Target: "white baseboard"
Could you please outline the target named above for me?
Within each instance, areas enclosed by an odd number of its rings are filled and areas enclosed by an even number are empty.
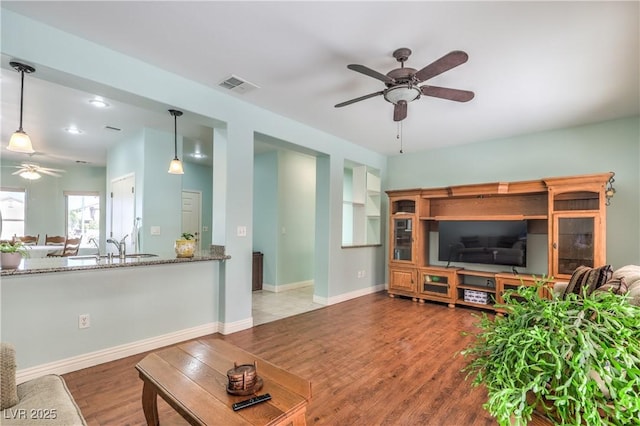
[[[238,321],[231,323],[221,323],[219,328],[219,332],[224,335],[231,334],[240,331],[254,327],[253,326],[253,317],[251,317],[246,319]]]
[[[373,287],[369,287],[351,292],[328,298],[316,296],[315,294],[313,297],[313,302],[324,305],[331,305],[343,302],[352,299],[378,292],[384,290],[386,286],[385,284],[380,284]]]
[[[187,340],[219,332],[220,324],[216,322],[202,325],[146,339],[101,350],[64,359],[19,370],[16,373],[16,380],[18,384],[47,374],[63,374],[130,356]]]
[[[276,286],[269,284],[263,284],[263,290],[274,292],[282,292],[311,286],[315,285],[313,280],[305,280],[307,281],[302,281],[285,284],[280,285]]]

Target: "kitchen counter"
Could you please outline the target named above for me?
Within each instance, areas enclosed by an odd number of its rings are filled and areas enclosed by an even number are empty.
[[[153,265],[183,263],[206,261],[223,261],[232,257],[224,254],[224,250],[213,249],[210,251],[205,250],[195,255],[191,258],[176,258],[175,252],[167,253],[163,253],[150,257],[128,257],[124,259],[119,259],[116,254],[112,259],[105,256],[98,257],[89,255],[66,257],[24,258],[18,268],[13,270],[0,270],[0,276],[4,277],[7,276],[62,272],[82,270],[80,271],[103,269]]]

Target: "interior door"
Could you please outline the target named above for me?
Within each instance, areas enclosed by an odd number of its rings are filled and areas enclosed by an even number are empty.
[[[199,191],[194,191],[182,190],[182,228],[181,232],[185,233],[186,232],[193,234],[196,239],[196,244],[197,250],[201,250],[201,240],[200,236],[201,222],[201,200],[202,196]]]
[[[129,235],[126,241],[127,245],[127,252],[132,252],[132,238],[131,233],[134,226],[135,210],[135,175],[130,175],[115,179],[111,183],[111,210],[110,237],[120,241],[125,235]]]

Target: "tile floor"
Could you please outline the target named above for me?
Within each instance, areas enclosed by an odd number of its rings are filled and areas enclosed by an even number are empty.
[[[252,313],[254,325],[262,324],[324,307],[324,305],[318,304],[313,302],[313,286],[306,287],[280,292],[273,292],[262,290],[252,292]]]

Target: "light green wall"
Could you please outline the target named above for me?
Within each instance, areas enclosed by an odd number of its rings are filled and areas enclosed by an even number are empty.
[[[425,187],[438,187],[461,184],[506,181],[531,180],[545,177],[566,176],[614,171],[616,194],[607,210],[607,262],[615,267],[640,263],[640,155],[639,117],[633,117],[606,122],[460,146],[402,155],[389,158],[387,188],[394,189]]]
[[[200,236],[201,240],[201,248],[206,249],[211,245],[212,225],[212,190],[213,174],[212,167],[184,161],[183,166],[185,173],[182,177],[183,185],[183,190],[192,190],[201,192],[201,224],[202,228],[206,227],[209,231],[202,231]]]
[[[65,235],[66,221],[64,191],[76,191],[99,192],[102,209],[100,213],[101,240],[104,240],[106,220],[106,169],[102,167],[80,166],[64,166],[65,172],[58,178],[44,175],[40,180],[29,181],[12,174],[16,169],[12,167],[21,163],[2,159],[0,174],[0,183],[1,187],[25,189],[26,195],[25,235],[40,235],[40,244],[44,243],[45,235]],[[44,167],[60,168],[61,167],[38,160],[38,164]]]
[[[278,155],[277,150],[254,156],[254,195],[253,200],[255,213],[253,217],[253,250],[263,252],[263,283],[273,286],[277,284],[278,252],[278,213],[279,209],[278,198]]]
[[[315,229],[315,195],[316,181],[315,158],[290,151],[279,151],[279,158],[278,189],[279,219],[278,275],[276,285],[291,284],[312,280],[314,269],[313,262],[315,241],[314,237]]]
[[[144,165],[143,181],[145,184],[142,193],[142,247],[144,251],[152,253],[161,253],[173,250],[176,239],[180,237],[181,231],[181,193],[183,185],[183,175],[176,175],[167,173],[169,163],[174,155],[174,135],[153,129],[146,128],[144,132],[144,154],[141,161]],[[150,230],[152,226],[160,226],[160,235],[151,235]],[[182,151],[182,137],[178,134],[178,153]]]
[[[139,267],[113,268],[95,270],[7,276],[2,278],[2,341],[12,342],[16,347],[17,362],[19,370],[137,342],[150,338],[204,326],[215,331],[217,324],[217,286],[214,278],[218,273],[220,262],[206,261]],[[91,328],[78,329],[78,314],[90,314]]]

